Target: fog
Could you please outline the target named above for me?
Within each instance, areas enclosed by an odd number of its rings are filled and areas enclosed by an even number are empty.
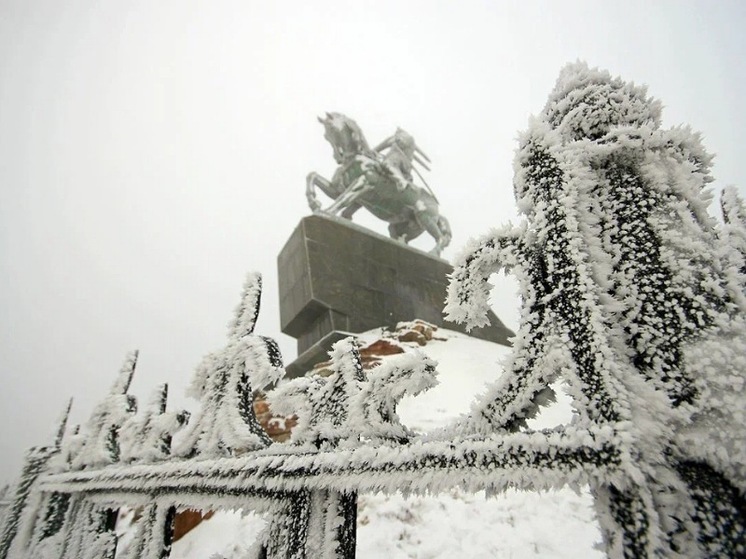
[[[664,126],[686,123],[702,132],[707,149],[716,154],[714,192],[729,184],[746,187],[744,167],[746,4],[735,2],[393,2],[123,1],[119,2],[6,0],[0,3],[0,450],[0,480],[11,481],[18,473],[25,447],[50,442],[55,421],[70,396],[75,396],[73,420],[82,423],[107,390],[128,350],[141,349],[133,392],[142,398],[161,381],[170,383],[173,406],[190,405],[182,394],[200,357],[221,345],[247,271],[264,273],[265,291],[257,332],[278,339],[287,363],[295,357],[295,341],[279,332],[276,257],[300,219],[307,214],[304,177],[311,169],[330,177],[336,167],[317,116],[332,110],[354,118],[374,145],[400,126],[410,132],[433,162],[427,178],[452,226],[454,240],[443,256],[451,259],[470,238],[518,217],[512,194],[512,161],[519,131],[541,110],[563,64],[578,59],[649,87],[650,93],[664,102]],[[513,280],[503,280],[493,295],[495,312],[515,329],[518,301]],[[385,226],[360,211],[355,220],[383,233]],[[430,248],[432,240],[425,238],[415,246]]]

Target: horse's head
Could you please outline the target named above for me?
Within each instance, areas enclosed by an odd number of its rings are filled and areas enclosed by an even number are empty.
[[[324,125],[325,131],[324,137],[333,146],[335,161],[341,165],[351,158],[362,153],[369,153],[370,149],[360,128],[355,121],[340,113],[327,113],[325,118],[318,117],[319,122]]]

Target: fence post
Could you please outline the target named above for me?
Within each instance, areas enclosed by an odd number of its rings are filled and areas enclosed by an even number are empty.
[[[38,477],[43,471],[49,459],[54,453],[56,449],[48,447],[33,447],[28,451],[19,482],[17,486],[12,505],[7,512],[0,536],[0,559],[6,559],[12,547],[16,549],[25,549],[30,542],[32,526],[23,526],[28,522],[33,522],[37,511],[28,505],[34,503],[34,496],[38,507],[40,496],[34,490]],[[15,541],[20,531],[22,541]]]
[[[327,509],[327,524],[331,529],[326,536],[332,536],[336,544],[336,552],[334,556],[339,559],[354,559],[356,551],[357,502],[357,491],[341,492],[332,491],[329,496],[329,505]],[[336,509],[334,517],[330,513]]]
[[[167,558],[170,552],[173,539],[173,525],[177,507],[163,505],[154,500],[143,508],[142,515],[137,524],[135,536],[125,556],[128,559],[162,559]]]
[[[270,521],[269,536],[266,546],[266,559],[306,559],[311,498],[311,493],[307,490],[301,490],[289,494],[286,499],[282,502]]]
[[[116,551],[117,538],[114,531],[117,515],[116,509],[108,509],[88,500],[81,496],[72,506],[67,529],[60,556],[63,559],[113,559]]]
[[[328,559],[354,559],[356,550],[357,496],[356,491],[342,492],[331,490],[315,490],[311,493],[308,529],[307,548],[309,557]]]

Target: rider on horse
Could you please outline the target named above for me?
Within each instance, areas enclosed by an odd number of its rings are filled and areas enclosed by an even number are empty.
[[[340,166],[330,181],[313,172],[308,175],[306,192],[310,207],[315,211],[321,211],[314,187],[318,187],[336,201],[322,213],[339,214],[348,220],[360,207],[364,207],[378,217],[388,222],[391,237],[406,243],[426,231],[437,241],[432,251],[437,256],[450,241],[451,235],[447,220],[439,214],[437,200],[429,188],[425,189],[414,184],[412,170],[422,178],[413,163],[418,163],[427,169],[428,158],[417,146],[412,136],[401,129],[374,149],[370,149],[359,126],[351,119],[339,113],[327,113],[326,118],[318,120],[325,126],[325,137],[333,147],[335,160]]]

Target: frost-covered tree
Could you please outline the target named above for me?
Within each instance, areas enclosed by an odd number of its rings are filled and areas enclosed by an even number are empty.
[[[279,380],[285,374],[278,345],[274,340],[253,334],[260,307],[261,289],[261,276],[256,273],[250,273],[245,283],[241,301],[229,326],[228,343],[224,349],[208,355],[197,369],[189,392],[201,401],[201,408],[187,428],[184,437],[176,444],[175,454],[182,456],[198,456],[205,458],[236,455],[268,446],[271,441],[258,422],[253,409],[253,390],[261,390]]]
[[[489,292],[488,275],[503,268],[517,273],[523,296],[521,323],[508,371],[476,407],[461,431],[485,433],[520,430],[548,396],[548,384],[561,374],[573,397],[577,418],[569,433],[609,424],[616,432],[613,459],[605,465],[617,473],[592,485],[609,554],[615,557],[737,555],[744,552],[743,450],[744,415],[737,403],[743,401],[742,325],[743,293],[732,263],[732,248],[724,244],[714,219],[707,214],[710,157],[702,147],[698,136],[686,128],[660,129],[660,104],[647,96],[646,90],[579,63],[564,68],[545,108],[522,137],[515,164],[515,189],[519,207],[527,219],[520,227],[496,230],[470,246],[453,273],[447,308],[450,318],[476,326],[484,324]],[[723,447],[708,459],[696,444],[711,435]]]

